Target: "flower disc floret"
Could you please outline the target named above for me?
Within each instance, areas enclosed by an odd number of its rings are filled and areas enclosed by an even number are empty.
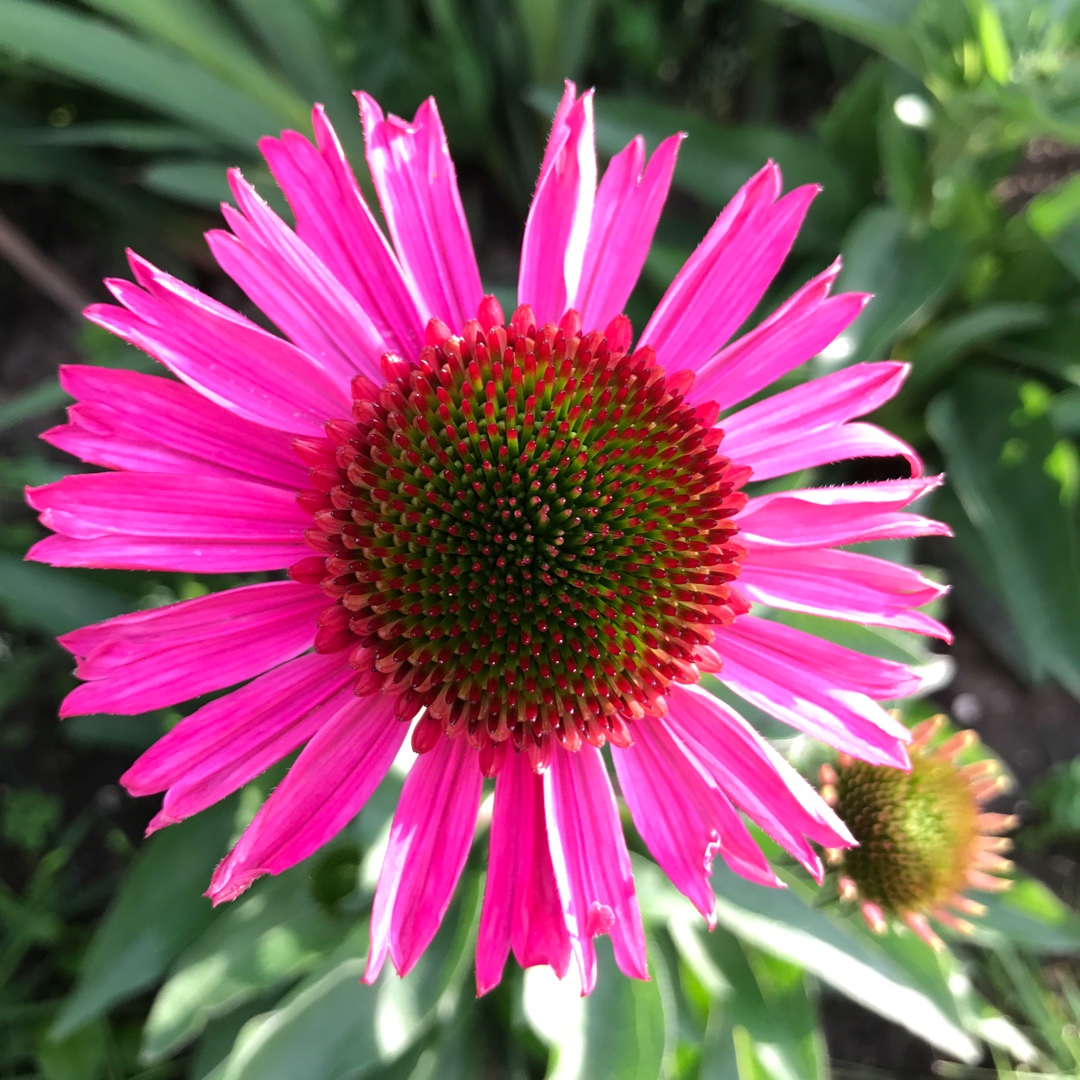
[[[566,748],[632,743],[631,722],[664,713],[664,693],[672,683],[697,683],[697,650],[737,613],[728,584],[736,577],[741,549],[731,542],[748,472],[720,454],[715,405],[685,405],[689,373],[666,376],[648,346],[629,352],[630,325],[622,316],[602,332],[583,333],[577,312],[538,328],[530,307],[518,308],[508,326],[490,298],[458,337],[435,323],[415,365],[389,353],[383,360],[385,386],[355,380],[353,421],[327,425],[336,447],[334,465],[313,470],[321,491],[306,498],[318,521],[313,546],[329,552],[323,589],[338,602],[323,618],[322,650],[352,648],[358,691],[396,694],[398,718],[408,721],[424,708],[429,719],[420,740],[463,733],[478,747],[509,743],[543,762],[553,738]]]
[[[839,771],[837,810],[860,844],[844,854],[845,871],[858,885],[861,897],[892,911],[931,909],[944,904],[954,893],[964,887],[972,849],[979,834],[978,809],[967,782],[950,761],[916,755],[910,772],[882,768],[856,761]]]
[[[966,887],[995,892],[1008,887],[1009,879],[996,876],[1013,868],[1003,855],[1012,845],[1003,835],[1018,824],[1012,815],[985,812],[984,805],[1009,787],[996,759],[981,758],[962,765],[957,759],[979,744],[972,731],[959,731],[937,746],[934,741],[946,724],[938,715],[913,728],[910,772],[883,768],[840,755],[837,768],[827,764],[821,767],[822,796],[843,818],[858,846],[830,852],[830,861],[841,867],[837,885],[842,899],[857,901],[868,925],[876,932],[885,932],[888,916],[898,917],[933,948],[943,947],[927,916],[959,933],[969,933],[972,926],[958,915],[980,915],[985,908],[963,893]]]

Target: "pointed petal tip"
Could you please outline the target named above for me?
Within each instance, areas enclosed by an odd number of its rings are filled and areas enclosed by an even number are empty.
[[[58,717],[62,720],[83,715],[94,715],[94,713],[89,713],[70,702],[71,694],[60,703],[58,710]],[[65,643],[61,638],[57,638],[58,643],[68,651],[74,653],[75,650]]]
[[[388,943],[384,941],[378,945],[372,943],[364,971],[360,982],[371,987],[377,981],[383,969],[388,952]]]
[[[373,97],[364,90],[354,91],[354,96],[358,104],[366,138],[369,126],[373,126],[384,120],[384,115],[381,108]]]
[[[501,983],[504,965],[500,965],[498,972],[485,970],[478,961],[476,972],[476,998],[478,999],[486,995],[496,988]]]
[[[214,907],[237,898],[250,888],[256,880],[268,873],[267,869],[241,869],[231,866],[231,858],[227,856],[218,866],[213,875],[209,886],[203,895],[210,899]]]
[[[163,810],[157,813],[150,821],[147,825],[144,831],[144,837],[148,837],[154,833],[162,829],[172,825],[179,824],[183,819],[172,815]]]
[[[42,556],[41,549],[48,550],[46,543],[49,538],[48,537],[38,541],[30,547],[23,557],[23,561],[27,561],[40,562],[49,565],[55,565],[51,559],[47,556]]]

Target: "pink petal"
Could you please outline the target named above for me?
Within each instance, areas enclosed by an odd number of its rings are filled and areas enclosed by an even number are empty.
[[[856,364],[770,397],[723,419],[725,456],[753,468],[755,479],[761,480],[840,459],[838,452],[845,456],[866,456],[880,450],[879,456],[901,453],[911,462],[915,475],[921,474],[921,463],[914,451],[896,438],[868,425],[853,425],[855,431],[845,434],[844,423],[872,411],[898,393],[910,366],[896,363]]]
[[[200,573],[234,573],[282,569],[310,554],[311,549],[303,545],[283,542],[254,544],[111,536],[94,539],[75,539],[53,534],[34,544],[26,555],[27,559],[61,567],[77,567],[137,570],[184,571]]]
[[[917,692],[923,683],[921,677],[904,664],[864,654],[779,622],[747,614],[739,617],[733,625],[723,628],[723,646],[729,649],[732,637],[743,643],[752,642],[755,649],[766,650],[780,662],[788,661],[809,666],[839,689],[857,691],[881,700],[899,699]]]
[[[230,590],[150,610],[131,613],[63,635],[58,641],[78,659],[77,676],[87,681],[69,694],[59,709],[61,717],[105,711],[130,715],[170,705],[246,680],[295,657],[312,646],[317,628],[316,618],[326,606],[326,599],[318,589],[294,582],[272,582]]]
[[[864,457],[903,457],[908,462],[913,476],[921,476],[923,469],[922,461],[910,445],[885,430],[868,423],[851,422],[825,429],[806,441],[773,446],[758,456],[758,467],[754,467],[754,479],[762,480],[821,465]],[[750,463],[741,458],[740,463]]]
[[[748,181],[724,211],[668,289],[642,334],[642,342],[653,345],[659,362],[668,368],[698,370],[728,339],[755,309],[789,252],[817,188],[809,186],[797,189],[778,199],[780,184],[779,170],[771,164]]]
[[[366,92],[357,94],[364,129],[366,156],[398,258],[416,284],[429,316],[437,316],[458,331],[467,319],[474,317],[483,296],[479,273],[444,132],[434,99],[428,98],[418,110],[411,124],[394,116],[385,118],[378,104]]]
[[[613,748],[612,755],[622,791],[636,826],[654,858],[675,885],[713,926],[715,898],[709,882],[714,856],[718,851],[732,870],[761,885],[777,886],[781,884],[729,800],[686,746],[662,722],[648,717],[634,724],[634,745],[627,749]]]
[[[379,695],[351,700],[320,727],[228,855],[215,870],[207,894],[215,904],[236,898],[263,874],[277,874],[301,861],[339,833],[357,814],[388,771],[409,729],[394,717],[394,698]]]
[[[518,301],[532,306],[539,324],[558,321],[569,305],[569,298],[577,295],[582,273],[596,193],[596,164],[593,113],[593,91],[588,91],[577,100],[575,84],[568,82],[554,121],[526,224],[522,246],[518,291]]]
[[[477,753],[465,738],[440,738],[432,750],[419,756],[407,775],[391,828],[390,840],[377,886],[371,920],[371,948],[363,981],[370,983],[377,979],[388,951],[397,972],[403,977],[415,964],[438,930],[471,847],[482,788],[482,778]]]
[[[668,692],[669,713],[663,724],[678,737],[735,804],[821,881],[824,873],[821,860],[807,838],[826,847],[846,847],[854,842],[848,829],[817,793],[739,714],[699,686],[674,685]]]
[[[359,303],[302,240],[277,217],[236,170],[231,170],[230,184],[242,214],[225,204],[223,214],[236,236],[216,229],[207,234],[207,241],[219,264],[293,343],[315,358],[326,371],[346,385],[357,372],[377,380],[380,375],[379,359],[390,347]]]
[[[596,956],[592,938],[599,933],[610,933],[617,965],[627,975],[647,980],[644,933],[616,801],[600,752],[586,743],[576,753],[556,749],[544,778],[545,809],[554,871],[584,993],[590,993],[596,982]]]
[[[825,349],[859,314],[870,298],[867,294],[843,294],[829,299],[828,294],[841,266],[839,258],[833,265],[802,287],[764,321],[709,359],[699,368],[694,385],[695,398],[715,400],[724,408],[730,407],[760,391]]]
[[[279,139],[263,139],[259,145],[295,216],[297,235],[317,254],[331,273],[345,286],[371,320],[389,350],[413,360],[422,346],[425,321],[416,285],[406,273],[374,219],[322,106],[316,105],[311,115],[318,148],[297,132],[285,131]]]
[[[549,964],[560,979],[569,966],[571,946],[551,859],[545,815],[543,780],[532,771],[526,754],[509,753],[496,781],[488,870],[477,945],[476,973],[478,994],[485,994],[500,982],[511,945],[521,967]]]
[[[952,535],[948,526],[913,513],[899,511],[943,482],[943,476],[933,476],[836,487],[785,491],[751,498],[739,515],[740,541],[752,545],[795,547],[819,547],[851,544],[872,540],[931,535]]]
[[[67,538],[89,544],[101,567],[126,568],[132,552],[144,552],[151,562],[153,551],[162,551],[162,569],[208,571],[213,567],[203,561],[204,554],[212,560],[225,557],[218,545],[228,546],[231,568],[253,570],[281,568],[310,552],[302,537],[311,520],[289,491],[252,482],[202,475],[183,476],[165,474],[106,472],[68,476],[57,482],[26,490],[27,502],[39,511],[42,524]],[[43,542],[33,548],[27,557],[45,561],[53,546]],[[85,565],[57,561],[56,565]]]
[[[909,733],[868,695],[886,699],[898,698],[920,688],[920,679],[906,667],[851,651],[805,633],[745,614],[717,632],[714,647],[723,659],[722,681],[750,703],[799,730],[861,760],[907,768],[909,763],[902,744],[910,739]]]
[[[605,327],[616,315],[622,313],[644,265],[670,185],[682,136],[674,135],[660,143],[644,170],[645,144],[640,135],[611,160],[597,190],[580,283],[568,306],[578,309],[585,329]]]
[[[310,653],[277,667],[230,694],[216,699],[181,721],[149,749],[121,776],[121,782],[134,797],[166,790],[162,809],[149,824],[148,832],[178,822],[210,806],[253,779],[314,736],[333,715],[353,700],[352,684],[357,676],[340,653],[325,655]]]
[[[915,609],[945,594],[948,589],[924,577],[914,569],[865,555],[822,548],[771,548],[755,545],[749,547],[739,575],[738,586],[754,601],[781,608],[871,625],[884,626],[934,636],[951,643],[952,636],[946,627],[931,617]]]
[[[312,357],[194,289],[131,255],[132,266],[146,290],[123,280],[111,279],[105,283],[127,310],[111,305],[94,305],[86,310],[87,318],[153,356],[206,397],[233,413],[280,431],[319,436],[327,419],[349,413],[348,384],[335,381]]]
[[[66,364],[60,368],[60,385],[79,403],[69,408],[69,423],[43,433],[44,440],[88,462],[130,471],[193,474],[254,480],[296,491],[309,486],[308,470],[291,450],[292,437],[226,412],[185,385],[170,379],[125,370]]]

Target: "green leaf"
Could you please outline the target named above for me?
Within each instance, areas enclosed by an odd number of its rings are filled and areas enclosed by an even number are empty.
[[[140,850],[110,909],[98,926],[82,964],[73,992],[66,1000],[50,1033],[52,1039],[63,1039],[116,1004],[158,981],[176,956],[210,924],[214,913],[209,901],[202,894],[216,863],[221,857],[232,828],[234,802],[230,799],[152,837]]]
[[[336,59],[329,27],[323,27],[312,6],[307,0],[233,0],[234,7],[307,100],[318,101],[331,108],[350,101],[349,86],[344,81]]]
[[[1008,43],[1000,15],[990,0],[983,0],[978,6],[977,27],[985,67],[988,75],[997,83],[1004,84],[1008,82],[1012,66]]]
[[[91,749],[106,748],[125,752],[130,756],[146,750],[169,730],[169,712],[159,711],[132,716],[97,714],[66,718],[61,729],[65,739],[78,749]],[[171,716],[175,722],[176,713]]]
[[[14,622],[39,629],[53,636],[62,634],[84,625],[98,622],[130,610],[131,597],[74,570],[54,568],[24,561],[13,555],[0,552],[0,605]]]
[[[884,85],[890,70],[884,61],[875,59],[864,63],[854,78],[838,92],[828,112],[821,117],[816,126],[820,140],[836,159],[843,161],[851,180],[858,206],[874,201],[874,191],[881,172],[878,140],[867,138],[867,133],[874,129],[881,106]]]
[[[5,401],[0,407],[0,432],[70,402],[71,398],[60,386],[56,378],[52,377],[44,380],[18,395]]]
[[[651,979],[647,982],[625,977],[616,967],[608,938],[597,939],[599,965],[596,988],[586,1001],[583,1052],[579,1074],[583,1080],[606,1075],[628,1080],[651,1080],[664,1074],[663,1064],[673,1050],[675,1017],[669,988],[666,1003],[663,991],[670,978],[666,970],[662,971],[663,957],[655,941],[650,941],[648,950]]]
[[[1080,918],[1041,882],[1020,873],[1011,889],[1001,894],[980,894],[978,899],[988,907],[985,915],[973,921],[974,929],[972,935],[974,939],[990,947],[997,947],[1006,944],[1040,953],[1080,954]]]
[[[1068,388],[1053,396],[1050,408],[1051,419],[1055,429],[1059,434],[1073,436],[1080,435],[1080,388]]]
[[[232,200],[227,175],[230,163],[215,160],[162,158],[147,166],[141,174],[141,182],[149,190],[191,205],[217,209],[221,202]],[[249,162],[243,168],[244,177],[258,189],[260,195],[280,215],[290,214],[283,194],[271,177],[268,169],[260,162]]]
[[[738,1075],[760,1076],[765,1080],[823,1080],[828,1076],[824,1041],[817,1022],[817,1013],[801,966],[751,949],[721,927],[707,935],[706,948],[731,988],[711,1006],[707,1031],[701,1047],[701,1068],[699,1080],[722,1080],[731,1074],[731,1060],[737,1061]]]
[[[929,187],[930,181],[926,137],[921,131],[901,121],[893,106],[900,95],[901,79],[887,79],[883,88],[881,105],[877,117],[877,134],[881,164],[887,191],[891,202],[913,217],[924,209],[929,201]]]
[[[1022,363],[1074,384],[1080,385],[1080,360],[1077,356],[1076,342],[1080,336],[1080,315],[1067,310],[1054,313],[1047,325],[1015,338],[994,342],[993,351],[1002,357]]]
[[[914,345],[908,358],[913,367],[906,392],[925,393],[928,389],[942,382],[964,358],[985,345],[996,342],[1003,336],[1045,325],[1050,314],[1043,305],[1026,303],[1001,302],[989,304],[940,321]]]
[[[854,324],[826,352],[826,358],[835,363],[874,360],[886,356],[897,339],[927,321],[945,295],[961,265],[961,243],[951,233],[935,230],[916,235],[911,232],[907,217],[896,207],[872,206],[863,211],[852,226],[842,245],[844,264],[836,290],[871,292],[874,298]]]
[[[72,169],[88,166],[85,157],[67,149],[28,144],[23,137],[25,128],[0,130],[0,179],[6,182],[61,183],[68,179]]]
[[[944,452],[952,484],[966,514],[979,533],[995,569],[996,583],[1038,674],[1053,675],[1075,695],[1080,697],[1080,612],[1075,601],[1080,592],[1080,566],[1075,535],[1076,488],[1075,449],[1057,436],[1049,417],[1050,394],[1039,384],[997,371],[977,370],[965,374],[949,391],[932,401],[927,417],[929,430]]]
[[[200,1034],[208,1021],[310,969],[327,949],[341,937],[341,926],[324,913],[312,896],[304,869],[258,883],[244,898],[231,906],[180,956],[155,999],[143,1031],[140,1059],[150,1064],[161,1060]]]
[[[283,1006],[250,1021],[242,1031],[220,1075],[225,1080],[293,1080],[301,1076],[308,1080],[338,1080],[359,1075],[384,1059],[376,1025],[377,997],[373,990],[361,984],[365,966],[364,959],[356,958],[342,962],[302,989]]]
[[[978,1046],[963,1029],[955,1012],[929,994],[919,980],[874,943],[869,942],[822,910],[811,908],[793,887],[783,890],[766,889],[748,882],[721,866],[714,872],[712,882],[717,894],[717,921],[744,941],[764,952],[800,966],[840,992],[964,1061],[976,1062],[981,1056]]]
[[[919,6],[919,0],[769,0],[776,6],[816,22],[827,28],[853,38],[891,58],[908,69],[917,72],[921,66],[919,51],[911,33],[910,28]]]
[[[228,1059],[211,1075],[214,1080],[341,1080],[362,1076],[368,1069],[397,1056],[430,1029],[437,1011],[453,1010],[472,962],[468,950],[479,908],[479,887],[475,876],[461,885],[463,899],[453,904],[437,935],[409,976],[401,980],[388,966],[374,988],[361,985],[368,945],[368,926],[363,924],[271,1011],[251,1020],[243,1028]]]
[[[823,190],[811,210],[807,226],[815,243],[834,246],[839,238],[836,230],[844,228],[852,212],[849,179],[840,164],[815,140],[777,129],[756,125],[721,128],[686,110],[674,109],[644,101],[603,96],[596,105],[597,148],[608,157],[620,151],[638,132],[644,135],[650,147],[680,130],[688,135],[680,150],[674,183],[713,208],[720,209],[747,179],[773,158],[782,169],[786,188],[809,183],[821,184]],[[548,95],[534,94],[533,101],[553,104]]]
[[[1080,278],[1080,178],[1074,177],[1056,187],[1034,198],[1028,205],[1025,211],[1026,218],[1033,231],[1040,236],[1058,258],[1074,276]]]
[[[171,49],[186,54],[209,73],[256,101],[281,118],[282,123],[305,123],[308,109],[305,100],[268,68],[219,5],[202,0],[84,0],[88,4],[137,28]],[[289,0],[274,0],[284,6]]]
[[[103,1075],[106,1064],[108,1033],[107,1025],[100,1020],[85,1025],[61,1041],[43,1041],[38,1048],[37,1057],[46,1080],[96,1080]]]
[[[0,7],[0,48],[6,48],[58,74],[130,100],[212,134],[231,145],[249,150],[261,136],[280,130],[281,117],[191,63],[176,58],[102,21],[56,5],[30,0],[6,0]]]
[[[48,147],[54,146],[103,147],[149,152],[192,150],[209,150],[214,142],[206,136],[185,126],[156,122],[119,120],[81,123],[59,128],[47,127],[22,129],[11,133],[29,145]]]
[[[141,182],[149,190],[194,206],[216,208],[223,202],[231,199],[227,176],[228,164],[218,161],[175,159],[162,159],[146,167],[141,173]]]
[[[1036,233],[1045,239],[1051,239],[1059,235],[1080,217],[1080,179],[1075,177],[1033,198],[1028,204],[1025,211],[1028,222]]]
[[[597,0],[515,0],[514,9],[530,54],[533,80],[538,84],[550,87],[559,87],[563,78],[576,79],[579,75],[579,69],[590,48],[595,20],[599,6]]]
[[[646,982],[628,978],[617,969],[608,937],[595,939],[598,966],[596,987],[588,997],[582,997],[576,978],[559,981],[547,967],[526,970],[523,1005],[526,1018],[537,1035],[553,1049],[547,1077],[551,1080],[588,1080],[603,1076],[648,1080],[668,1074],[668,1064],[673,1051],[677,1019],[670,975],[656,941],[649,936],[648,954],[651,979]]]

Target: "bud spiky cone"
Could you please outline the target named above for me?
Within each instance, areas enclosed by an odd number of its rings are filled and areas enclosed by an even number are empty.
[[[1004,855],[1013,845],[1003,834],[1017,826],[1016,816],[985,811],[984,806],[1011,786],[996,759],[981,759],[963,765],[959,759],[980,742],[975,732],[964,730],[938,741],[947,721],[939,714],[919,724],[913,731],[910,772],[866,764],[841,753],[836,767],[826,764],[820,769],[821,795],[846,823],[860,846],[843,851],[829,850],[828,859],[839,871],[837,882],[842,900],[857,902],[867,924],[874,933],[885,933],[891,918],[897,918],[937,951],[945,947],[929,919],[961,934],[971,933],[972,925],[966,917],[983,914],[985,907],[965,894],[966,889],[999,893],[1011,886],[1010,878],[1000,877],[1014,865]]]

